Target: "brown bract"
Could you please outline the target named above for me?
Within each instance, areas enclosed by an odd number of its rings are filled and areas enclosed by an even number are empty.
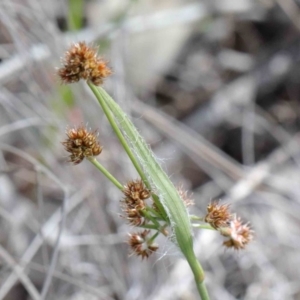
[[[150,234],[150,230],[145,230],[142,232],[135,233],[133,234],[129,234],[129,239],[128,243],[131,247],[133,251],[133,254],[135,254],[142,257],[142,259],[147,258],[154,252],[158,249],[158,245],[153,242],[146,237]]]
[[[210,225],[216,229],[228,226],[230,222],[232,217],[229,211],[229,205],[227,204],[220,205],[218,202],[213,202],[207,206],[207,214],[205,217],[205,222],[209,223]]]
[[[90,157],[99,155],[101,153],[102,149],[97,139],[96,131],[92,132],[87,130],[83,125],[77,128],[70,129],[66,130],[67,138],[62,144],[64,145],[66,151],[70,153],[69,160],[75,164],[79,164],[85,157]]]
[[[101,58],[97,58],[97,49],[87,46],[85,42],[78,42],[80,43],[73,44],[68,51],[66,51],[65,55],[62,61],[63,66],[58,70],[58,74],[61,79],[63,83],[67,84],[77,82],[81,79],[89,81],[95,85],[101,85],[104,79],[112,73],[106,62]]]

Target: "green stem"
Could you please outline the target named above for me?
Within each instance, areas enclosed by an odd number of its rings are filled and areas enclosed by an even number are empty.
[[[89,83],[89,85],[99,102],[111,125],[125,150],[148,189],[152,189],[141,167],[126,141],[114,118],[121,122],[122,128],[127,135],[129,140],[139,156],[145,163],[147,167],[147,173],[153,182],[155,186],[164,196],[164,206],[160,202],[160,200],[156,195],[152,195],[153,199],[159,210],[162,214],[166,214],[167,221],[172,225],[179,247],[186,258],[193,272],[196,285],[202,300],[210,300],[204,282],[204,272],[193,251],[192,238],[190,225],[190,221],[184,209],[184,205],[179,197],[177,192],[167,176],[153,157],[150,151],[134,126],[119,107],[103,89],[96,87]],[[167,213],[163,206],[168,207],[168,213]]]
[[[159,231],[155,233],[152,237],[147,240],[148,245],[149,244],[153,244],[152,243],[159,234],[160,232]]]
[[[156,226],[152,224],[143,224],[145,225],[140,225],[137,227],[149,229],[158,230],[157,226]]]
[[[122,190],[124,189],[124,187],[109,171],[104,167],[93,157],[89,157],[88,160],[99,170],[119,189]]]
[[[201,265],[194,255],[187,257],[188,262],[193,272],[195,281],[197,288],[202,300],[210,300],[204,281],[204,277],[205,278],[203,269]]]
[[[169,219],[167,214],[163,206],[160,201],[159,197],[157,195],[153,194],[152,193],[152,198],[159,211],[162,215],[162,216],[166,222],[169,222]]]
[[[200,217],[195,215],[190,215],[190,220],[203,221],[204,221],[205,218],[204,217]]]
[[[151,207],[147,206],[146,208],[148,212],[152,213],[155,217],[157,219],[161,220],[166,221],[162,216],[161,214]]]
[[[145,217],[150,220],[151,220],[154,225],[158,227],[156,228],[159,229],[161,225],[160,224],[156,219],[149,214],[146,210],[143,210],[141,211],[144,216]]]
[[[208,224],[193,224],[191,225],[195,228],[207,229],[212,230],[216,230],[215,228]]]
[[[81,29],[83,24],[83,11],[84,11],[83,7],[84,3],[83,0],[69,0],[69,4],[68,23],[68,29],[73,31],[77,31]]]
[[[88,84],[91,89],[96,97],[106,116],[110,124],[118,138],[123,147],[130,159],[140,176],[143,181],[149,190],[150,189],[151,189],[150,185],[139,163],[130,148],[127,142],[118,126],[115,121],[104,99],[102,94],[98,89],[97,87],[92,84],[88,82]]]
[[[98,88],[93,85],[90,82],[89,85],[99,102],[111,125],[115,131],[121,143],[134,165],[136,169],[140,175],[147,188],[151,191],[151,187],[149,182],[136,158],[133,154],[120,130],[111,114],[111,107],[109,107],[107,103],[111,103],[111,102],[115,103],[113,99],[110,96],[104,89],[100,87]],[[152,198],[162,215],[164,219],[168,222],[168,216],[157,195],[152,194]],[[111,122],[113,122],[115,127],[114,128]]]

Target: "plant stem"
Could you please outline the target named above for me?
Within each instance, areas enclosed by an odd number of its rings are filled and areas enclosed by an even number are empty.
[[[117,108],[119,106],[115,102],[110,96],[103,88],[99,87],[98,88],[90,83],[89,85],[99,102],[103,109],[103,110],[112,126],[113,126],[111,122],[114,122],[115,126],[114,130],[124,148],[142,179],[148,189],[151,190],[151,187],[149,182],[143,171],[140,166],[139,162],[133,154],[125,139],[111,114],[113,107],[109,106],[109,103],[114,103]],[[158,196],[152,193],[152,198],[155,204],[165,220],[169,222],[168,216],[163,206],[160,201]],[[118,136],[118,132],[120,133]],[[107,110],[107,115],[106,113]]]
[[[140,225],[137,227],[143,228],[150,229],[159,230],[156,228],[158,227],[152,224],[146,224],[144,225]]]
[[[104,167],[93,157],[89,157],[88,160],[99,170],[119,189],[122,190],[124,189],[124,187],[109,171]]]
[[[148,241],[148,244],[152,244],[152,243],[159,234],[160,232],[159,231],[157,232],[149,239],[148,239],[147,243]]]
[[[146,208],[148,212],[152,213],[155,217],[156,219],[166,221],[162,216],[161,214],[151,207],[147,206]]]
[[[160,223],[152,216],[145,210],[143,210],[142,213],[146,218],[152,221],[155,226],[157,226],[158,230],[160,227]]]
[[[207,229],[212,230],[217,230],[211,226],[212,225],[206,224],[193,224],[191,225],[195,228]]]
[[[195,215],[190,215],[190,220],[203,221],[204,221],[205,218],[204,217],[200,217]]]
[[[169,219],[167,214],[163,206],[160,201],[159,197],[157,195],[153,194],[152,193],[152,198],[159,211],[162,215],[162,216],[166,222],[169,222]]]
[[[146,144],[143,139],[139,134],[135,127],[115,101],[102,88],[98,88],[98,92],[103,98],[111,113],[121,124],[124,131],[127,135],[132,147],[135,149],[139,159],[144,163],[147,169],[147,174],[151,179],[156,189],[164,196],[160,200],[157,195],[152,194],[152,197],[160,212],[165,215],[175,234],[178,245],[186,258],[194,274],[196,285],[202,300],[210,300],[204,282],[204,273],[195,255],[193,248],[190,220],[187,214],[183,203],[179,196],[177,191],[161,167],[154,158],[151,151]],[[169,210],[165,211],[165,206]],[[147,182],[145,183],[148,188]]]
[[[141,167],[141,165],[133,153],[122,132],[125,132],[132,148],[136,151],[138,157],[145,165],[148,175],[157,190],[163,195],[163,199],[158,198],[156,194],[152,194],[153,199],[159,210],[163,214],[165,214],[174,231],[178,245],[186,258],[193,272],[198,291],[202,300],[209,300],[208,292],[204,283],[204,273],[202,268],[195,255],[193,248],[190,220],[187,214],[182,201],[179,196],[177,191],[161,167],[154,158],[151,151],[137,131],[135,127],[115,101],[102,89],[88,83],[89,86],[93,92],[107,117],[113,129],[136,169],[148,189],[152,190],[146,176]],[[119,129],[118,125],[120,125],[123,131]],[[121,123],[116,124],[116,120]],[[168,211],[164,210],[166,206]],[[164,205],[161,204],[162,200]]]
[[[195,281],[197,288],[202,300],[210,300],[204,281],[204,277],[205,278],[203,269],[201,265],[195,256],[193,255],[192,257],[188,258],[187,259],[190,266],[193,272]]]
[[[141,178],[147,187],[149,189],[150,189],[150,185],[139,163],[130,148],[128,144],[121,131],[117,125],[104,99],[102,94],[98,89],[97,87],[90,83],[88,83],[89,86],[93,92],[96,97],[106,116],[110,124],[118,138],[123,147]]]

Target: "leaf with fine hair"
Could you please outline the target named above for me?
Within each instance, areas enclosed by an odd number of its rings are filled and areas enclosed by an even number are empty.
[[[134,125],[117,103],[108,95],[104,89],[95,86],[89,83],[89,85],[99,102],[119,139],[130,158],[144,182],[150,188],[154,188],[155,192],[158,196],[154,195],[153,199],[160,209],[161,214],[167,214],[167,218],[172,228],[173,233],[172,240],[176,243],[187,260],[193,272],[197,288],[202,299],[210,300],[204,282],[204,272],[194,253],[193,246],[192,229],[189,216],[185,206],[176,189],[160,165],[156,160],[152,152]]]
[[[186,208],[175,187],[154,157],[153,153],[143,139],[134,125],[116,102],[107,94],[105,90],[100,87],[98,90],[112,113],[131,148],[143,168],[148,180],[155,188],[155,190],[159,197],[160,201],[164,208],[167,214],[174,233],[175,242],[176,242],[185,256],[193,253],[192,231],[189,217]]]

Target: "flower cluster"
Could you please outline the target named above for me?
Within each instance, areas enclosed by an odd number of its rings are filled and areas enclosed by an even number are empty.
[[[58,74],[61,79],[63,83],[67,84],[77,82],[81,79],[87,80],[95,85],[101,85],[104,79],[112,73],[106,62],[101,58],[97,58],[97,49],[87,46],[85,42],[80,42],[71,46],[69,50],[65,54],[64,58],[62,61],[63,66],[58,70]]]
[[[154,252],[158,249],[158,245],[150,238],[148,236],[150,232],[150,230],[145,230],[142,232],[135,233],[133,234],[129,234],[129,239],[128,243],[131,247],[133,251],[133,253],[137,255],[142,257],[142,259],[147,258]]]
[[[227,204],[219,205],[218,203],[214,202],[207,206],[207,214],[205,217],[205,222],[209,223],[210,225],[216,229],[228,226],[231,219],[231,215],[229,211],[229,205]]]
[[[135,181],[130,181],[124,186],[123,193],[125,197],[122,201],[122,209],[126,216],[125,217],[131,225],[135,226],[139,226],[145,223],[145,219],[142,211],[146,208],[145,200],[149,198],[151,194],[149,190],[145,187],[143,182],[140,179]]]
[[[228,237],[228,240],[224,241],[223,245],[229,248],[233,248],[237,250],[244,249],[247,244],[253,239],[253,232],[250,228],[248,224],[243,224],[240,218],[236,217],[234,217],[234,219],[230,222],[230,226],[229,228],[222,231],[221,232],[222,236]]]
[[[122,209],[124,213],[124,216],[131,225],[139,227],[150,228],[157,231],[153,236],[149,237],[151,231],[147,229],[142,232],[130,234],[128,243],[131,247],[134,254],[143,258],[147,258],[158,249],[158,245],[154,243],[156,236],[160,233],[167,237],[169,233],[167,229],[168,223],[160,224],[160,221],[164,221],[168,222],[168,220],[164,220],[163,212],[161,212],[155,201],[147,201],[151,196],[152,193],[146,188],[142,180],[136,180],[134,181],[130,181],[124,186],[123,190],[124,198],[121,202]],[[187,192],[181,187],[177,189],[179,195],[186,207],[194,204],[193,200],[189,196]]]
[[[151,193],[145,186],[142,180],[129,181],[124,187],[123,192],[125,198],[121,202],[123,211],[126,215],[124,217],[128,220],[131,225],[135,226],[142,227],[149,223],[149,215],[146,210],[150,208],[146,205],[146,200],[150,198]],[[142,259],[147,258],[154,252],[158,249],[158,245],[154,241],[158,233],[154,234],[155,235],[149,237],[151,230],[143,230],[145,231],[129,234],[129,239],[128,243],[132,249],[132,253],[142,257]]]
[[[68,129],[66,133],[68,138],[62,143],[64,146],[66,151],[70,153],[69,160],[75,164],[79,164],[85,157],[89,157],[96,156],[100,154],[102,150],[102,148],[98,142],[96,132],[91,132],[87,130],[83,125],[77,128]]]
[[[121,205],[124,217],[130,225],[143,228],[143,231],[130,234],[128,243],[131,247],[134,254],[143,258],[147,258],[159,248],[154,242],[159,233],[168,236],[168,228],[170,221],[165,209],[159,201],[159,196],[152,192],[147,188],[142,180],[129,181],[124,187],[106,170],[100,164],[96,166],[109,178],[113,181],[118,188],[122,190],[124,197],[121,201]],[[77,82],[82,79],[94,85],[101,85],[105,79],[112,73],[106,62],[97,56],[97,49],[89,46],[84,41],[71,45],[62,60],[62,67],[58,69],[58,74],[62,82],[66,84]],[[207,206],[207,212],[205,218],[200,218],[210,225],[209,228],[219,231],[226,239],[223,244],[225,247],[232,248],[236,250],[244,249],[247,244],[253,239],[253,232],[248,224],[244,224],[240,218],[230,213],[228,204],[220,204],[217,202],[213,202]],[[102,152],[102,148],[98,141],[96,131],[92,132],[82,125],[77,128],[67,129],[67,139],[62,143],[69,154],[69,161],[75,164],[81,163],[84,158],[90,158],[98,155]],[[179,196],[186,207],[195,204],[189,196],[187,192],[180,186],[177,190]],[[96,160],[88,159],[95,164]],[[151,231],[157,231],[151,236]]]
[[[223,244],[226,248],[233,248],[237,250],[244,249],[247,244],[253,239],[253,232],[248,224],[243,224],[240,218],[235,216],[230,213],[228,204],[221,205],[217,202],[213,202],[207,206],[207,213],[204,219],[209,224],[215,229],[219,231],[222,235],[228,238]]]

